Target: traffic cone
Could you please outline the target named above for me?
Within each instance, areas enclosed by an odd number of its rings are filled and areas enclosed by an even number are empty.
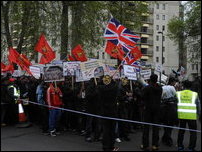
[[[25,115],[23,107],[21,101],[18,101],[18,106],[19,116],[18,114],[19,118],[19,122],[16,126],[16,127],[21,128],[23,128],[31,126],[31,124],[27,119],[26,115]]]

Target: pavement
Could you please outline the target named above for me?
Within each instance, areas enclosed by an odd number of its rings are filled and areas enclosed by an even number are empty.
[[[37,125],[32,125],[31,127],[27,128],[18,128],[15,126],[9,126],[1,127],[1,151],[102,151],[102,143],[100,142],[92,142],[90,143],[85,141],[83,136],[78,135],[71,131],[65,131],[55,137],[52,137],[48,135],[42,135],[41,131]],[[115,146],[120,147],[119,151],[141,151],[140,147],[142,134],[142,129],[138,129],[133,131],[135,132],[130,134],[131,141],[123,141],[120,143],[116,143]],[[169,147],[162,144],[161,139],[160,142],[160,147],[159,151],[176,151],[177,149],[176,144],[177,134],[178,130],[174,129],[172,135],[173,140],[174,144],[173,146]],[[201,133],[197,133],[197,143],[196,150],[201,151]],[[185,137],[184,141],[185,147],[188,146],[189,138],[189,132],[185,131]],[[161,127],[160,132],[160,137],[162,137],[162,133],[163,129]],[[198,126],[198,130],[201,130],[201,125],[199,122]],[[150,142],[151,140],[151,135],[150,137]]]

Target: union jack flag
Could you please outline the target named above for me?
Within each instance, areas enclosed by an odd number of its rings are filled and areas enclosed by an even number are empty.
[[[112,18],[109,22],[105,30],[104,36],[105,38],[121,48],[122,48],[123,51],[127,53],[135,46],[137,42],[140,38],[139,36],[135,34],[125,27],[119,23],[116,19]]]

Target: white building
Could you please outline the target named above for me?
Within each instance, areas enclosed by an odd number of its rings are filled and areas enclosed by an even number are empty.
[[[152,2],[154,10],[153,17],[154,21],[153,28],[154,31],[153,36],[153,62],[162,64],[162,49],[163,51],[163,66],[165,73],[165,74],[169,74],[171,72],[171,68],[177,70],[179,66],[179,61],[178,46],[166,36],[168,27],[167,25],[170,19],[174,17],[175,16],[179,17],[179,13],[180,1],[155,1],[157,2],[153,3]],[[163,48],[162,45],[162,38],[163,40]],[[163,31],[163,35],[162,32],[162,30]],[[159,32],[160,32],[162,33],[158,33]]]

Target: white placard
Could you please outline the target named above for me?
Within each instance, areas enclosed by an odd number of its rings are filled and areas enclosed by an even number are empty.
[[[80,63],[82,62],[78,61],[74,61],[76,62],[64,62],[63,65],[63,76],[71,76],[75,75],[75,71],[78,69],[80,69]]]
[[[82,73],[81,69],[77,69],[75,72],[76,78],[76,82],[81,82],[91,80],[89,79],[85,79],[87,78],[83,77],[83,73]]]
[[[13,74],[11,75],[14,77],[18,77],[22,76],[22,71],[20,70],[14,70]]]
[[[33,76],[37,79],[39,79],[41,75],[41,68],[36,66],[29,66],[29,68]]]
[[[146,69],[148,70],[142,70],[141,69],[140,74],[144,80],[150,79],[151,73],[151,69]]]
[[[84,71],[91,69],[94,69],[101,66],[101,65],[98,60],[89,60],[91,61],[81,62],[80,67],[81,65],[81,70]]]
[[[49,67],[44,67],[44,81],[47,82],[60,81],[64,81],[63,72],[63,68],[60,66],[47,66]]]
[[[132,66],[126,65],[123,66],[124,71],[124,75],[130,80],[137,80],[136,68]]]
[[[164,67],[160,64],[156,63],[155,67],[155,71],[160,72],[162,72],[163,68]]]

